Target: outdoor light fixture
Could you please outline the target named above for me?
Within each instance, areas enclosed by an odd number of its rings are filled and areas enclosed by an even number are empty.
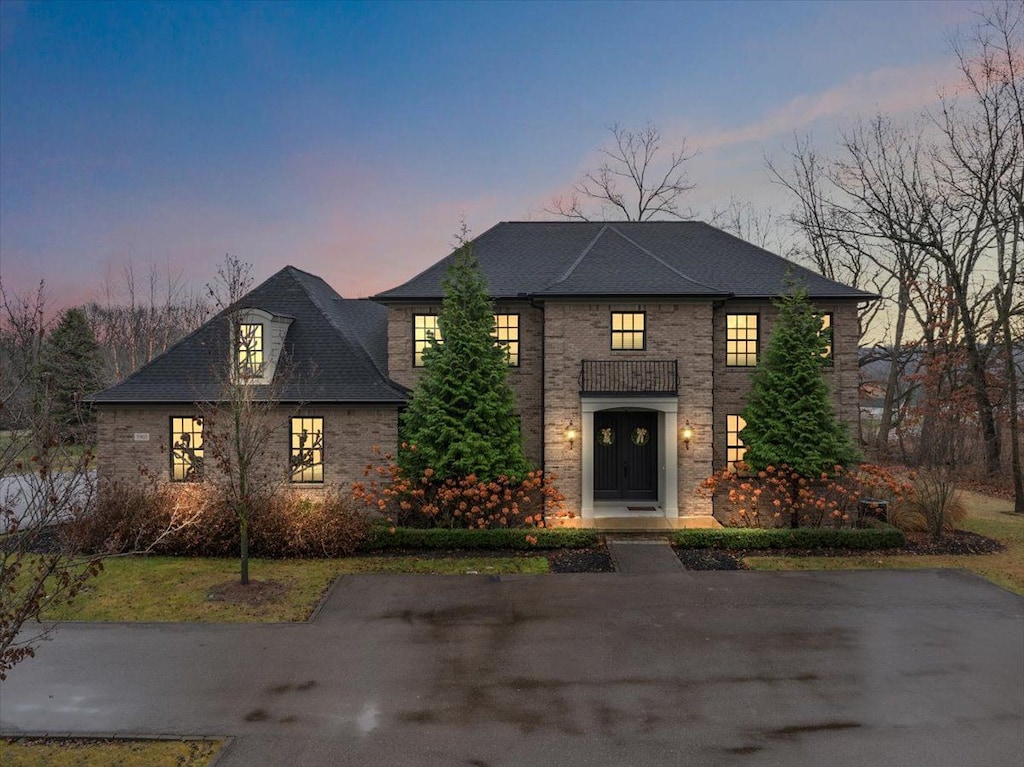
[[[681,433],[683,442],[687,450],[688,450],[693,436],[693,432],[688,420]]]
[[[564,435],[566,440],[569,444],[570,449],[572,449],[575,441],[578,437],[578,430],[574,425],[571,419],[565,430]]]

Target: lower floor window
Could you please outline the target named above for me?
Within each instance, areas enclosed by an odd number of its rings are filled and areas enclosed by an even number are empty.
[[[171,417],[171,481],[198,481],[202,479],[204,454],[203,443],[203,419],[199,417]]]
[[[323,417],[293,417],[291,421],[290,464],[291,482],[323,482]]]
[[[727,417],[727,466],[730,471],[736,471],[736,464],[743,461],[746,450],[743,440],[739,436],[741,431],[745,428],[746,423],[742,416],[729,414]]]

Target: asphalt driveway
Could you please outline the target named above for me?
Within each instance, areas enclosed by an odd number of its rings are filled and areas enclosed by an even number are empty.
[[[234,736],[220,767],[235,765],[720,765],[972,765],[1020,767],[1024,750],[1024,600],[963,572],[924,571],[823,573],[694,573],[520,576],[345,576],[313,623],[253,626],[69,624],[0,686],[0,728],[4,733],[161,734]]]

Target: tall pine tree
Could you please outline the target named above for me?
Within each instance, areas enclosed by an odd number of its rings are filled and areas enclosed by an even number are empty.
[[[763,360],[752,381],[752,394],[742,415],[747,424],[740,434],[747,448],[744,460],[753,470],[761,470],[770,465],[789,467],[805,477],[818,477],[822,472],[832,474],[836,465],[846,466],[858,460],[858,454],[849,437],[845,425],[835,418],[828,386],[823,374],[823,356],[827,342],[821,332],[821,317],[808,300],[805,287],[794,287],[791,294],[775,302],[780,311]]]
[[[514,397],[507,380],[508,369],[504,350],[496,344],[492,335],[494,309],[471,242],[464,241],[457,251],[444,281],[445,295],[439,321],[443,341],[429,346],[424,353],[424,372],[414,389],[409,405],[402,417],[401,439],[410,446],[399,450],[399,465],[409,477],[417,477],[430,467],[438,479],[462,477],[472,474],[487,482],[500,476],[520,477],[530,468],[524,456]]]
[[[82,310],[74,308],[66,310],[46,341],[42,350],[36,393],[38,410],[46,407],[53,425],[74,440],[80,439],[91,422],[91,410],[82,398],[101,389],[103,384],[103,363],[100,348]]]

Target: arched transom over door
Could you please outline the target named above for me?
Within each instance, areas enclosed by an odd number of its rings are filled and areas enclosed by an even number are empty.
[[[658,412],[636,410],[629,411],[604,410],[594,413],[594,500],[656,500],[658,496],[658,455],[660,441],[658,437]]]

